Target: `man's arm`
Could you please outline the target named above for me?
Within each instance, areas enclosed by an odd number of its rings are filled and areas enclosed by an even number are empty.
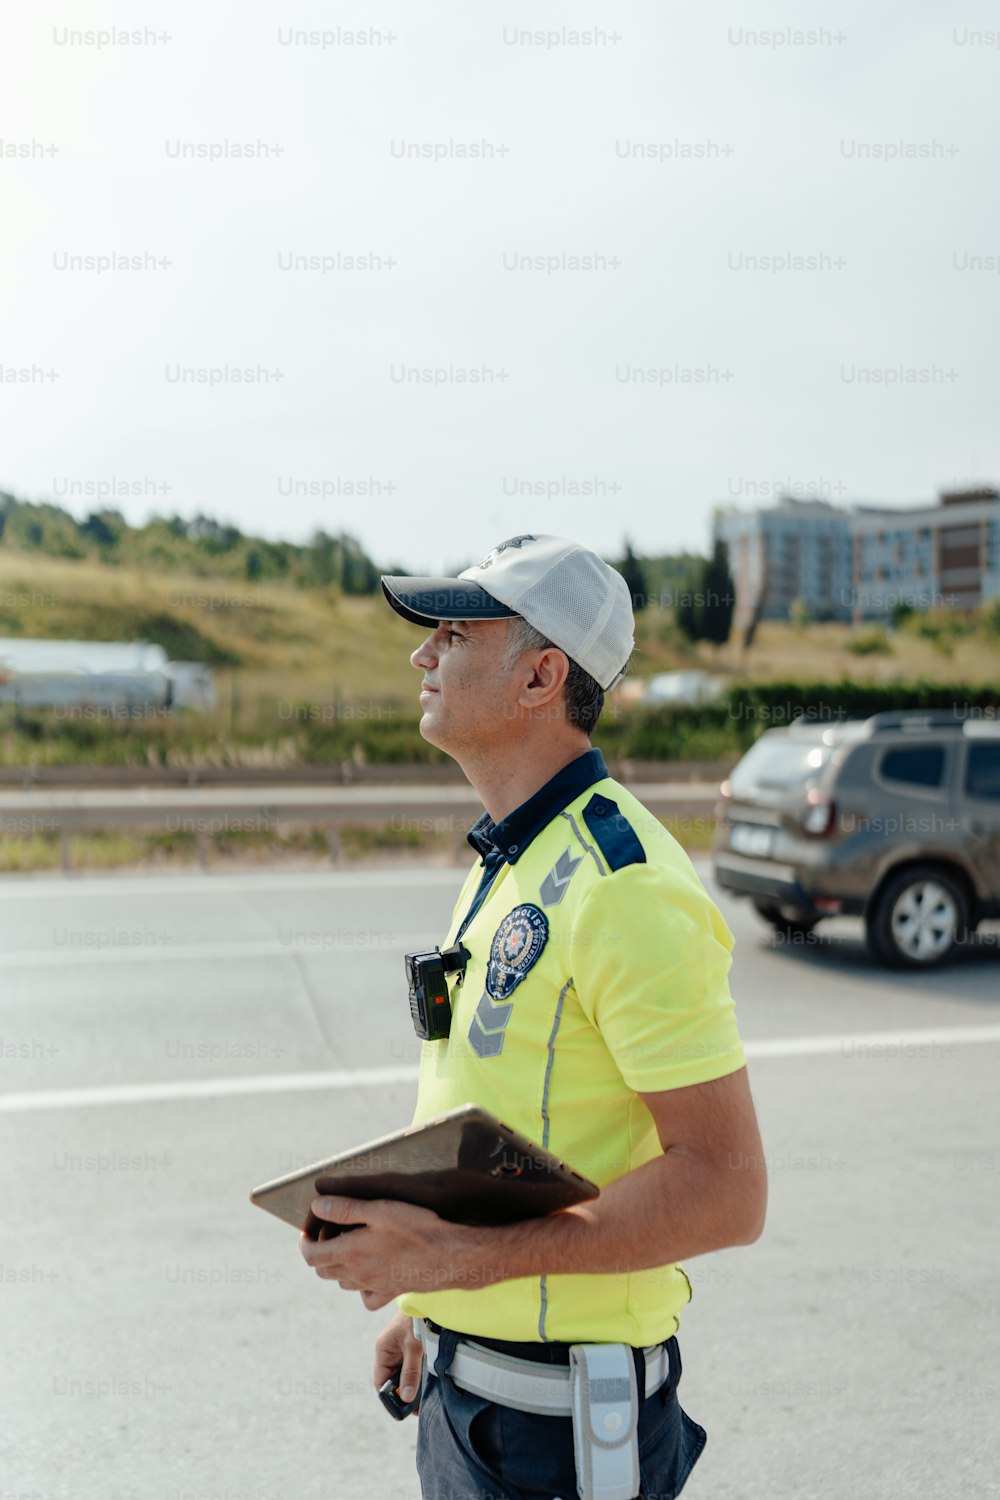
[[[664,1154],[610,1183],[596,1200],[544,1218],[488,1230],[466,1229],[466,1257],[503,1266],[506,1277],[543,1274],[628,1272],[668,1264],[729,1246],[751,1243],[760,1236],[764,1223],[767,1193],[763,1151],[745,1067],[718,1080],[640,1096],[654,1119]]]
[[[506,1226],[482,1228],[449,1224],[430,1211],[402,1204],[335,1198],[323,1214],[317,1199],[313,1210],[334,1222],[364,1224],[367,1228],[320,1243],[302,1240],[302,1254],[321,1276],[362,1292],[366,1306],[377,1309],[401,1291],[473,1288],[516,1277],[566,1273],[623,1273],[669,1264],[728,1246],[752,1243],[763,1231],[767,1191],[762,1147],[745,1067],[716,1080],[640,1096],[655,1120],[664,1154],[610,1183],[596,1200],[541,1218]]]

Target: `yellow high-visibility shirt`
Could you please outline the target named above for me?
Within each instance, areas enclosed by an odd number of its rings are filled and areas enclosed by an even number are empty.
[[[682,847],[632,793],[608,775],[601,751],[595,747],[564,767],[547,785],[497,825],[484,813],[468,836],[485,858],[471,869],[454,909],[444,948],[460,938],[470,955],[463,982],[451,980],[452,1024],[448,1039],[423,1042],[414,1124],[471,1101],[489,1110],[602,1187],[663,1153],[654,1122],[639,1095],[717,1079],[746,1065],[728,982],[734,937]],[[656,1343],[674,1333],[692,1288],[681,1266],[669,1264],[636,1272],[542,1275],[436,1292],[410,1291],[397,1298],[401,1310],[468,1334],[523,1341]],[[495,866],[496,872],[465,931],[461,930],[474,897]],[[630,1225],[620,1224],[624,1259]]]

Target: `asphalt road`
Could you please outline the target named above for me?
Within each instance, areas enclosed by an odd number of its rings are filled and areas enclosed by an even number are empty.
[[[3,1337],[0,1499],[119,1500],[417,1500],[414,1421],[392,1424],[370,1387],[372,1342],[387,1313],[367,1314],[357,1297],[315,1279],[299,1257],[294,1232],[248,1205],[251,1185],[409,1121],[416,1057],[402,981],[402,951],[440,939],[463,872],[444,871],[4,880],[0,886],[0,1286]],[[770,1169],[770,1220],[760,1243],[688,1262],[695,1295],[682,1320],[682,1405],[709,1430],[709,1444],[683,1492],[691,1500],[984,1500],[999,1493],[1000,1298],[997,1289],[1000,1140],[1000,931],[995,926],[951,968],[915,978],[882,972],[867,963],[856,922],[832,921],[816,942],[776,944],[747,908],[714,892],[738,937],[733,980]]]

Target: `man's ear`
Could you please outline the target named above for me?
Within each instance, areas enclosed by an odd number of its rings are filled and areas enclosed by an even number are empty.
[[[560,694],[569,671],[569,665],[567,655],[559,649],[554,647],[545,649],[539,653],[532,676],[532,682],[539,686],[543,685],[547,694],[554,698]]]

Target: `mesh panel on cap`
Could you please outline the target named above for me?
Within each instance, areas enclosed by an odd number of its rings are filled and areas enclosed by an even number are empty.
[[[598,639],[615,607],[616,597],[608,592],[606,567],[597,556],[580,551],[561,559],[546,573],[542,582],[532,587],[518,601],[517,610],[538,630],[558,645],[600,682],[605,681],[622,666],[622,661],[611,662],[606,651],[601,651]]]

